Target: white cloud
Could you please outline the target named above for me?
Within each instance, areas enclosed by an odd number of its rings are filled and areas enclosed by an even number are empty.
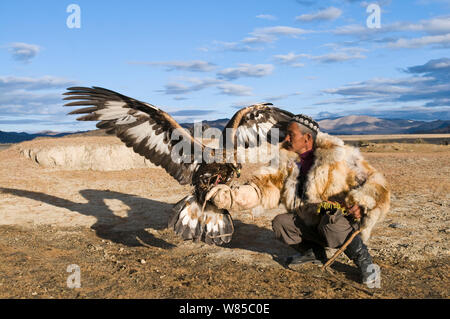
[[[285,36],[296,38],[301,35],[315,32],[316,31],[286,26],[273,26],[269,27],[257,28],[250,32],[248,36],[239,41],[230,42],[218,41],[213,41],[213,49],[216,50],[240,52],[262,51],[265,48],[263,46],[257,47],[254,45],[272,43],[278,40],[278,37]],[[204,46],[198,49],[204,52],[208,52],[211,48],[207,46]]]
[[[46,76],[38,78],[26,77],[4,76],[0,76],[0,108],[2,114],[61,114],[65,111],[62,107],[62,94],[67,87],[76,85],[77,82],[61,78],[50,76]]]
[[[6,90],[8,91],[17,89],[34,90],[52,89],[57,88],[62,88],[74,85],[76,82],[69,80],[52,76],[45,76],[38,78],[27,77],[5,76],[0,76],[0,91]]]
[[[303,57],[308,57],[308,55],[306,54],[296,54],[292,52],[289,53],[284,55],[276,55],[272,56],[280,63],[285,64],[291,64],[295,62],[299,59]]]
[[[216,65],[212,63],[204,61],[197,60],[195,61],[177,61],[155,62],[129,62],[129,64],[135,64],[153,66],[166,66],[168,71],[177,70],[196,72],[208,72],[213,71],[216,67]]]
[[[297,62],[300,58],[305,58],[323,63],[332,63],[358,59],[363,59],[367,57],[360,53],[368,50],[361,48],[356,47],[344,48],[339,48],[335,47],[334,50],[337,52],[332,52],[327,54],[315,56],[310,54],[296,54],[292,52],[285,55],[274,55],[273,57],[280,63],[289,65],[295,67],[301,67],[305,65]]]
[[[317,117],[320,118],[326,118],[339,117],[351,115],[362,115],[388,119],[424,120],[434,120],[438,119],[445,120],[450,120],[448,107],[441,108],[437,107],[432,109],[428,108],[430,107],[414,106],[388,107],[379,105],[381,106],[367,107],[363,108],[359,107],[341,111],[333,112],[320,112]],[[338,104],[343,102],[341,100]]]
[[[411,93],[415,91],[418,84],[435,80],[431,77],[410,77],[408,78],[393,79],[391,78],[375,78],[370,80],[359,82],[350,83],[342,87],[322,90],[325,93],[352,96],[378,98],[389,95],[396,94],[394,95],[400,94]]]
[[[239,66],[234,68],[227,68],[222,70],[217,73],[218,77],[230,80],[233,80],[242,77],[261,77],[266,76],[272,73],[274,69],[274,66],[270,64],[259,64],[255,65],[247,64],[239,64]]]
[[[334,34],[341,35],[364,35],[368,33],[372,33],[376,30],[380,30],[381,29],[370,29],[365,26],[361,25],[344,25],[346,26],[342,26],[338,27],[332,31]]]
[[[382,25],[381,28],[370,29],[362,25],[348,25],[339,27],[332,31],[334,34],[341,35],[352,35],[360,37],[361,39],[372,40],[381,43],[386,43],[387,48],[419,48],[431,45],[436,45],[439,47],[448,47],[450,44],[450,16],[444,16],[426,20],[422,20],[417,23],[403,22],[396,22],[389,24]],[[405,37],[391,36],[387,38],[374,40],[373,36],[385,33],[400,33],[411,32],[424,34],[423,36],[415,37]]]
[[[279,63],[291,66],[292,67],[303,67],[306,65],[303,63],[296,62],[301,58],[307,58],[310,56],[307,54],[296,54],[292,52],[289,53],[285,55],[274,55],[273,58]]]
[[[316,104],[327,104],[331,103],[342,104],[349,104],[365,102],[390,103],[420,102],[423,106],[430,107],[449,106],[450,86],[450,59],[446,58],[442,58],[429,61],[422,65],[418,65],[407,68],[404,72],[414,74],[414,76],[399,78],[375,78],[365,81],[350,83],[340,87],[323,90],[321,91],[325,93],[341,96],[341,98],[328,101],[324,101]]]
[[[8,50],[10,51],[14,59],[25,63],[29,63],[33,57],[34,58],[40,51],[41,47],[37,45],[24,43],[20,42],[14,42],[16,43],[11,43],[7,45]]]
[[[349,54],[345,52],[333,52],[324,55],[316,56],[309,57],[313,60],[318,61],[324,63],[332,63],[345,61],[359,59],[364,59],[367,57],[359,53]]]
[[[388,43],[388,47],[393,48],[416,48],[423,47],[429,45],[433,45],[450,46],[450,32],[449,34],[443,35],[427,36],[416,38],[409,39],[401,38],[393,42]]]
[[[162,92],[168,95],[177,95],[176,99],[183,99],[182,95],[190,93],[213,87],[217,88],[221,94],[229,95],[244,96],[252,95],[252,88],[246,86],[235,84],[230,83],[223,79],[213,78],[181,78],[181,82],[170,82],[166,84],[163,90],[157,90],[157,92]]]
[[[437,17],[426,20],[421,20],[417,23],[405,22],[396,22],[389,24],[383,24],[382,22],[381,28],[373,28],[375,29],[368,28],[364,25],[347,25],[336,28],[332,32],[338,35],[348,35],[365,36],[375,34],[394,32],[423,32],[432,35],[441,35],[450,33],[450,16],[445,16],[441,17]]]
[[[262,34],[253,34],[252,36],[248,37],[246,37],[240,42],[248,44],[261,43],[270,43],[276,41],[277,38],[271,35],[260,33]]]
[[[270,20],[274,20],[278,19],[274,16],[269,14],[259,14],[261,15],[257,15],[256,18],[261,19]]]
[[[252,88],[251,88],[247,86],[229,83],[225,83],[217,86],[217,87],[220,91],[221,94],[236,96],[247,96],[252,95]]]
[[[445,16],[447,17],[438,17],[427,20],[421,20],[418,24],[414,25],[415,24],[410,24],[411,31],[423,31],[429,34],[435,35],[438,34],[443,34],[450,33],[450,16]]]
[[[271,27],[258,28],[254,30],[254,31],[250,33],[251,37],[247,37],[242,40],[243,43],[270,43],[275,41],[278,39],[277,36],[286,36],[295,37],[306,34],[314,32],[315,31],[298,28],[286,26],[275,26]]]
[[[428,75],[432,75],[440,72],[445,73],[449,76],[450,68],[450,58],[442,58],[440,59],[435,59],[431,60],[424,64],[407,68],[405,71],[409,73],[416,73],[420,74],[422,73]]]
[[[15,105],[19,104],[21,105],[28,104],[41,105],[50,104],[54,104],[62,101],[62,97],[61,93],[40,93],[32,92],[24,90],[16,90],[12,91],[3,92],[0,96],[0,105],[4,106],[7,105]]]
[[[232,42],[214,41],[213,44],[215,45],[215,49],[218,50],[224,51],[241,52],[248,52],[257,51],[261,50],[261,48],[253,47],[246,44],[241,44],[246,42],[242,41],[242,42]],[[251,43],[251,40],[250,42],[247,43]]]
[[[183,81],[190,82],[189,86],[183,83],[175,82],[171,82],[165,85],[164,90],[158,90],[158,92],[163,92],[168,95],[179,95],[201,90],[215,85],[224,82],[218,79],[212,78],[206,78],[202,79],[198,78],[188,78]]]
[[[313,32],[314,31],[308,30],[304,30],[304,29],[286,26],[272,26],[274,27],[270,27],[258,28],[253,31],[252,34],[276,35],[295,36],[301,35]]]
[[[304,14],[296,17],[297,22],[298,21],[304,22],[319,21],[330,20],[334,20],[341,16],[342,12],[343,11],[339,9],[334,7],[330,7],[312,14]]]

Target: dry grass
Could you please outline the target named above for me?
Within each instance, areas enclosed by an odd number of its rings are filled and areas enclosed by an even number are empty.
[[[273,239],[271,221],[283,208],[266,212],[254,222],[248,214],[235,215],[236,230],[231,245],[220,247],[182,241],[166,228],[171,205],[190,192],[192,187],[180,185],[161,169],[152,168],[105,172],[91,171],[67,171],[43,168],[19,155],[19,148],[28,143],[69,143],[67,138],[27,142],[0,152],[0,262],[0,298],[14,297],[95,298],[112,297],[177,298],[368,298],[366,294],[330,277],[313,266],[307,266],[299,272],[285,269],[280,260],[294,251]],[[450,184],[450,150],[449,146],[422,144],[386,144],[386,147],[374,146],[362,149],[370,163],[385,174],[392,187],[392,208],[386,220],[377,226],[369,246],[375,261],[382,267],[382,288],[377,290],[375,297],[406,298],[449,297],[449,246],[450,224],[448,208]],[[359,279],[356,269],[345,257],[340,257],[334,266],[339,276],[354,283]],[[74,290],[66,288],[67,268],[71,264],[78,264],[82,271],[82,289]],[[116,143],[115,138],[107,137],[77,138],[77,143]],[[244,166],[242,180],[247,179],[257,165]],[[140,264],[139,259],[146,259],[146,264]]]

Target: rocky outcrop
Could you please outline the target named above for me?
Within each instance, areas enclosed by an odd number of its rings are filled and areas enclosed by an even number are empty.
[[[157,167],[148,160],[134,152],[133,150],[114,138],[108,137],[102,138],[98,137],[90,139],[85,137],[81,138],[76,138],[58,139],[58,143],[52,139],[48,139],[37,141],[22,143],[17,146],[20,153],[42,167],[49,168],[54,168],[66,170],[84,170],[111,171],[132,169],[139,168],[153,168]]]
[[[118,138],[110,136],[84,136],[83,137],[45,138],[21,143],[14,146],[19,150],[20,154],[36,163],[40,166],[46,168],[54,168],[64,170],[82,170],[113,171],[142,168],[160,168],[160,166],[156,166],[142,156],[134,152],[132,148],[126,147]],[[238,152],[238,159],[247,163],[268,162],[276,153],[270,153],[271,148],[261,148],[257,150],[243,150]],[[218,147],[218,140],[204,140],[202,142],[211,147]],[[277,149],[272,149],[273,152]]]

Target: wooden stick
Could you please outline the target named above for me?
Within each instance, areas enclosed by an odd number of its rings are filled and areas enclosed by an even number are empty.
[[[354,288],[363,292],[371,296],[374,296],[375,292],[370,291],[359,286],[345,279],[340,278],[335,274],[334,274],[332,270],[328,268],[326,268],[326,272],[333,277],[339,281],[343,282],[341,283],[347,284]]]
[[[353,233],[350,237],[342,246],[322,267],[323,270],[326,270],[335,260],[347,247],[353,240],[361,231],[361,229],[356,230],[358,231],[353,232]]]

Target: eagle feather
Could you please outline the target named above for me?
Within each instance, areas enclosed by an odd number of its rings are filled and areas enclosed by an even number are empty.
[[[260,140],[270,134],[270,128],[285,125],[293,117],[292,113],[273,107],[271,103],[257,104],[240,109],[226,125],[219,140],[222,149],[210,148],[196,139],[167,113],[155,106],[101,87],[70,87],[64,100],[71,101],[64,106],[82,106],[68,114],[84,114],[76,120],[85,121],[98,121],[96,126],[101,129],[105,129],[108,134],[114,134],[129,147],[155,164],[161,166],[181,184],[191,184],[195,186],[195,192],[174,205],[169,223],[176,233],[186,239],[199,240],[203,238],[207,243],[219,245],[230,242],[233,231],[233,222],[228,211],[220,209],[208,202],[204,211],[201,209],[204,198],[211,185],[215,183],[229,184],[234,177],[237,163],[236,150],[240,144],[246,148],[257,147]],[[222,154],[223,161],[229,158],[230,152],[234,157],[235,163],[207,163],[196,159],[194,150],[201,150],[203,154],[215,155]]]

